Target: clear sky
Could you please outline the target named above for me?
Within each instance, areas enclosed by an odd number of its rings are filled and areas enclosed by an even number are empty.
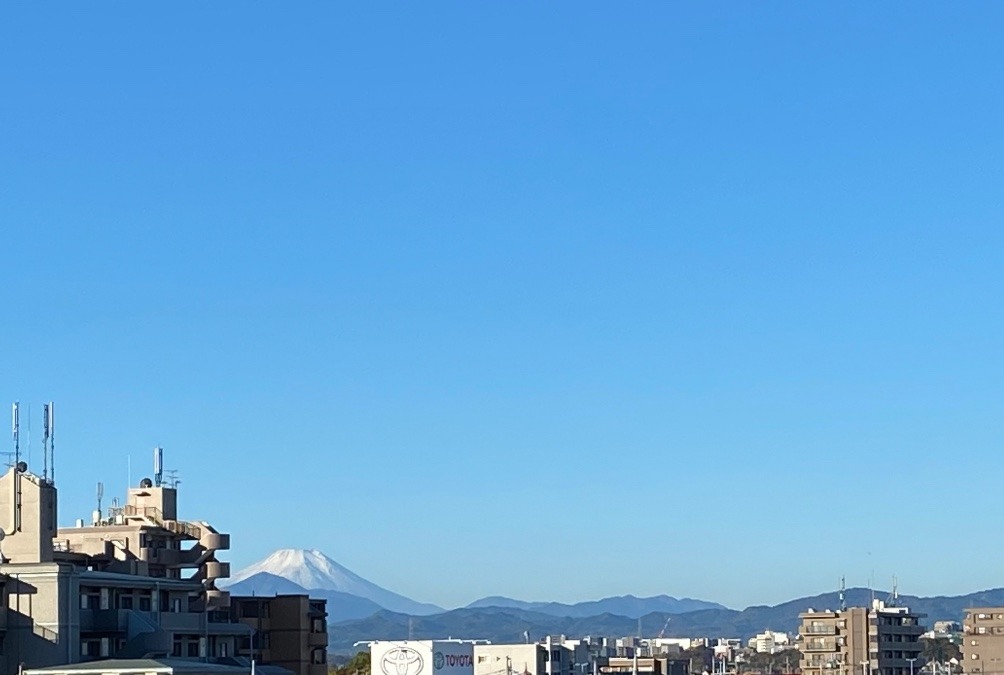
[[[38,467],[41,402],[57,401],[57,477],[64,525],[90,513],[99,479],[108,499],[148,472],[153,446],[164,445],[167,465],[180,470],[182,510],[234,534],[230,558],[238,568],[279,547],[317,548],[380,585],[418,599],[455,607],[487,594],[571,601],[624,593],[687,595],[740,607],[833,589],[842,573],[853,586],[899,578],[904,594],[951,594],[1004,585],[995,561],[1004,551],[991,532],[1004,517],[1001,489],[1004,230],[1004,5],[997,3],[648,3],[574,2],[334,3],[31,3],[0,5],[0,221],[3,233],[0,393],[34,407],[33,466]]]

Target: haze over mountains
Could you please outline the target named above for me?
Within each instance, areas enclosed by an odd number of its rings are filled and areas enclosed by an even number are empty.
[[[720,636],[747,638],[766,629],[795,632],[798,625],[798,614],[809,609],[836,609],[840,601],[836,592],[800,598],[773,606],[754,606],[738,611],[713,602],[661,595],[642,599],[630,595],[572,604],[549,602],[526,602],[498,596],[485,597],[462,608],[447,611],[427,603],[419,603],[363,579],[320,552],[285,548],[234,574],[228,590],[237,595],[267,595],[301,593],[328,600],[330,650],[338,652],[351,651],[354,642],[374,639],[439,638],[446,636],[487,639],[498,642],[521,641],[525,630],[533,639],[549,634],[612,636],[635,635],[641,626],[642,635],[656,635],[664,628],[673,636]],[[1004,589],[998,588],[964,595],[927,597],[899,596],[899,603],[927,615],[927,625],[942,619],[960,620],[967,607],[1004,605]],[[886,599],[888,593],[861,588],[847,589],[845,598],[849,606],[868,606],[873,598]]]

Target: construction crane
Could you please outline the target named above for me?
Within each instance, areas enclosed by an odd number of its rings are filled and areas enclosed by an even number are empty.
[[[672,618],[671,616],[667,618],[665,623],[658,635],[658,639],[662,639],[664,637]]]

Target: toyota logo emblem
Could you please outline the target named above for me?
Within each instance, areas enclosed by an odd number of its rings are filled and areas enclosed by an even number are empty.
[[[380,668],[384,675],[418,675],[422,672],[424,664],[421,655],[413,649],[401,647],[393,649],[384,654],[380,663]]]

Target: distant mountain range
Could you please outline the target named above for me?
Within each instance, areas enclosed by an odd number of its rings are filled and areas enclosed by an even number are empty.
[[[399,615],[422,616],[445,614],[446,610],[431,604],[417,602],[381,587],[359,576],[317,550],[281,549],[235,573],[225,586],[233,595],[250,595],[269,596],[280,594],[306,594],[328,600],[329,622],[367,618],[382,610]],[[471,603],[467,609],[484,609],[489,614],[498,609],[514,609],[554,617],[582,618],[605,614],[615,615],[634,619],[655,612],[674,614],[705,609],[727,609],[721,604],[687,598],[679,599],[666,595],[643,598],[627,595],[571,604],[552,602],[527,602],[499,596],[490,596]]]
[[[495,606],[459,609],[425,617],[413,617],[382,611],[367,618],[337,623],[330,626],[329,648],[333,651],[351,651],[353,642],[374,639],[404,639],[410,635],[416,639],[450,636],[457,638],[480,638],[500,642],[522,641],[525,630],[533,640],[553,633],[571,636],[624,636],[637,634],[640,619],[642,636],[656,636],[665,626],[667,635],[748,638],[766,629],[797,633],[799,623],[798,614],[811,609],[835,609],[839,607],[839,595],[834,592],[794,600],[774,606],[754,606],[741,611],[724,608],[703,609],[677,614],[654,612],[637,618],[607,613],[583,617],[562,617],[520,608]],[[1004,606],[1004,587],[960,596],[917,597],[900,595],[899,603],[928,616],[927,626],[938,620],[961,620],[966,608],[976,606]],[[845,592],[848,606],[869,606],[873,596],[885,600],[886,594],[855,587]]]
[[[652,613],[678,614],[705,609],[728,609],[721,604],[686,598],[679,599],[665,595],[661,595],[645,598],[639,598],[632,595],[627,595],[571,604],[551,602],[526,602],[499,596],[489,596],[467,605],[467,609],[487,608],[491,607],[517,609],[554,616],[580,618],[604,614],[613,614],[632,618],[636,618]]]
[[[622,636],[638,634],[640,620],[642,635],[655,636],[665,628],[668,636],[749,637],[766,629],[797,632],[799,614],[809,609],[838,609],[840,600],[836,592],[800,598],[773,606],[755,606],[737,611],[712,602],[662,595],[646,598],[623,596],[572,604],[549,602],[526,602],[499,596],[486,597],[460,609],[447,611],[430,604],[416,602],[363,579],[320,552],[285,548],[236,573],[228,589],[235,595],[307,594],[328,600],[330,650],[337,652],[351,652],[353,643],[364,640],[447,637],[488,639],[497,642],[522,641],[525,630],[534,639],[553,633],[574,636]],[[960,596],[915,597],[899,596],[899,603],[926,615],[928,626],[937,620],[960,620],[968,606],[1004,606],[1004,587]],[[887,593],[860,588],[847,589],[845,596],[848,606],[869,606],[873,597],[886,600]]]

